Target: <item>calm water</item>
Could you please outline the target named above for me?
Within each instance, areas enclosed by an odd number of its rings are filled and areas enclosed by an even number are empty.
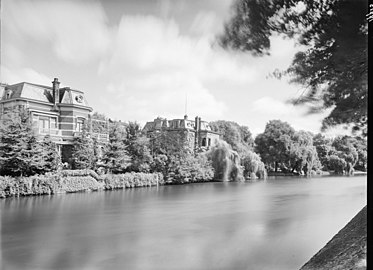
[[[1,217],[0,252],[0,269],[9,269],[192,269],[266,269],[285,270],[298,269],[356,214],[366,203],[366,177],[329,177],[308,179],[286,178],[249,183],[211,183],[121,190],[107,192],[85,193],[0,200]]]

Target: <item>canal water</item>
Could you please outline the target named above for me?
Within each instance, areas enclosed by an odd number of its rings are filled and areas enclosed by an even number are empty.
[[[366,203],[367,193],[366,176],[350,177],[292,178],[280,178],[263,181],[239,183],[207,183],[121,190],[113,191],[5,199],[0,201],[1,232],[0,237],[0,269],[127,269],[131,270],[144,269],[198,269],[202,270],[213,269],[264,269],[285,270],[298,269],[336,234]]]

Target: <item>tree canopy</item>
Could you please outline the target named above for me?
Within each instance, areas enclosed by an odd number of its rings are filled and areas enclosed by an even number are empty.
[[[235,122],[231,121],[220,120],[209,123],[214,131],[221,133],[221,138],[225,141],[231,146],[233,150],[239,153],[245,152],[253,149],[254,141],[252,135],[247,126],[241,126]]]
[[[306,49],[295,54],[292,65],[286,70],[276,74],[280,77],[286,75],[290,76],[291,82],[301,84],[304,88],[304,93],[298,98],[291,101],[295,104],[308,104],[311,112],[317,112],[326,108],[332,108],[331,112],[323,121],[322,129],[341,124],[353,124],[353,131],[359,130],[366,136],[367,112],[367,24],[366,17],[368,2],[361,0],[320,0],[312,1],[290,0],[237,0],[233,7],[233,14],[231,18],[225,25],[224,33],[218,38],[223,47],[235,50],[246,51],[258,56],[269,54],[270,48],[270,37],[274,34],[280,34],[293,39],[299,44],[305,45]]]

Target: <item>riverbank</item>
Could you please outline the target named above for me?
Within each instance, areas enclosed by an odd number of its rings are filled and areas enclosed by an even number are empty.
[[[331,270],[344,269],[356,269],[354,270],[366,269],[367,231],[367,205],[342,229],[315,255],[299,270],[310,270],[327,269]]]

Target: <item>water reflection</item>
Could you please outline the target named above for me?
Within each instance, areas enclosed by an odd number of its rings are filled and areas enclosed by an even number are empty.
[[[0,201],[1,217],[1,257],[3,269],[297,269],[304,263],[362,208],[366,203],[366,177],[341,178],[292,179],[287,178],[247,183],[211,183],[122,190],[107,192],[71,194],[64,195],[8,199]]]

